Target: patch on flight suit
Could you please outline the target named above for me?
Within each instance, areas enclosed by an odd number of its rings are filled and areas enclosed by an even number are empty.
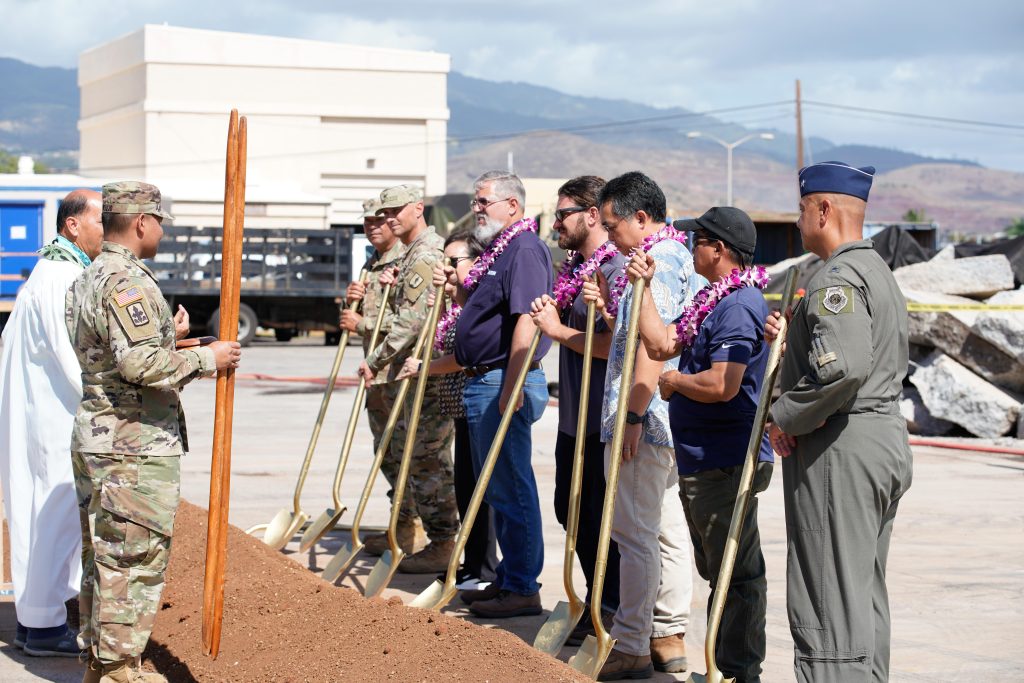
[[[854,303],[853,286],[844,285],[824,288],[818,292],[818,315],[836,315],[854,312]]]
[[[111,300],[111,309],[130,342],[134,343],[158,336],[159,331],[153,317],[149,304],[140,288],[133,286],[115,293]]]
[[[432,280],[432,267],[423,261],[418,261],[412,268],[405,282],[404,293],[406,300],[410,303],[417,301],[420,296]]]

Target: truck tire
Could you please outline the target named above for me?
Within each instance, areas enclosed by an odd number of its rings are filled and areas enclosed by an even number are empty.
[[[295,335],[296,330],[289,328],[275,328],[274,333],[276,341],[281,342],[289,342]]]
[[[335,331],[333,332],[329,331],[325,332],[324,339],[324,346],[336,346],[339,344],[341,336],[341,332]]]
[[[239,303],[239,310],[238,333],[237,341],[244,347],[249,345],[255,337],[258,324],[258,319],[253,309],[244,303]],[[211,316],[209,320],[209,330],[212,335],[220,337],[220,312],[219,307]]]

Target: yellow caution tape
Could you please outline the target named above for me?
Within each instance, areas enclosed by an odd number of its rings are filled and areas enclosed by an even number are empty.
[[[1011,312],[1024,312],[1024,304],[987,304],[983,303],[969,304],[931,304],[907,302],[907,310],[911,312],[937,312],[960,311]],[[781,294],[767,293],[764,296],[766,300],[775,301],[781,300]],[[799,293],[796,298],[800,298]]]

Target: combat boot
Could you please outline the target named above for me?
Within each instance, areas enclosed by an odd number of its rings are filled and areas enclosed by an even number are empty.
[[[98,683],[168,683],[166,677],[159,673],[143,671],[137,657],[110,663],[104,663],[102,667],[102,673]]]
[[[398,546],[408,555],[413,555],[423,549],[426,545],[426,536],[421,521],[418,517],[410,520],[399,520],[396,531]],[[365,540],[363,551],[369,555],[380,556],[389,546],[386,533],[369,535]]]
[[[612,649],[598,676],[597,681],[636,680],[650,679],[653,675],[652,658],[648,655],[631,655],[616,649]]]
[[[406,557],[399,565],[398,570],[403,573],[420,574],[431,574],[446,571],[452,554],[455,548],[455,540],[432,542],[423,550],[411,556]]]

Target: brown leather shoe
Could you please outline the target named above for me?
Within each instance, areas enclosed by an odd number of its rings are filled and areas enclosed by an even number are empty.
[[[486,588],[478,589],[464,590],[460,592],[460,599],[465,604],[470,605],[477,601],[490,600],[498,596],[501,587],[495,582],[491,582]]]
[[[470,606],[470,611],[477,616],[487,618],[505,618],[519,616],[539,615],[543,612],[539,591],[531,595],[524,595],[505,590],[500,590],[497,596],[488,600],[476,600]]]
[[[685,634],[679,634],[651,639],[650,643],[651,653],[651,659],[654,667],[657,671],[673,673],[680,673],[686,671],[688,667],[685,644]]]
[[[399,572],[414,574],[427,574],[436,573],[447,570],[450,559],[455,547],[454,539],[445,541],[432,542],[423,550],[402,560],[398,568]]]
[[[426,536],[419,517],[408,521],[400,520],[396,529],[398,546],[408,555],[412,555],[422,550],[426,545]],[[365,538],[363,551],[369,555],[380,556],[389,546],[386,533],[372,534]]]
[[[613,649],[598,675],[597,681],[612,681],[628,679],[635,680],[652,678],[654,672],[651,655],[636,656],[625,653],[617,649]]]

